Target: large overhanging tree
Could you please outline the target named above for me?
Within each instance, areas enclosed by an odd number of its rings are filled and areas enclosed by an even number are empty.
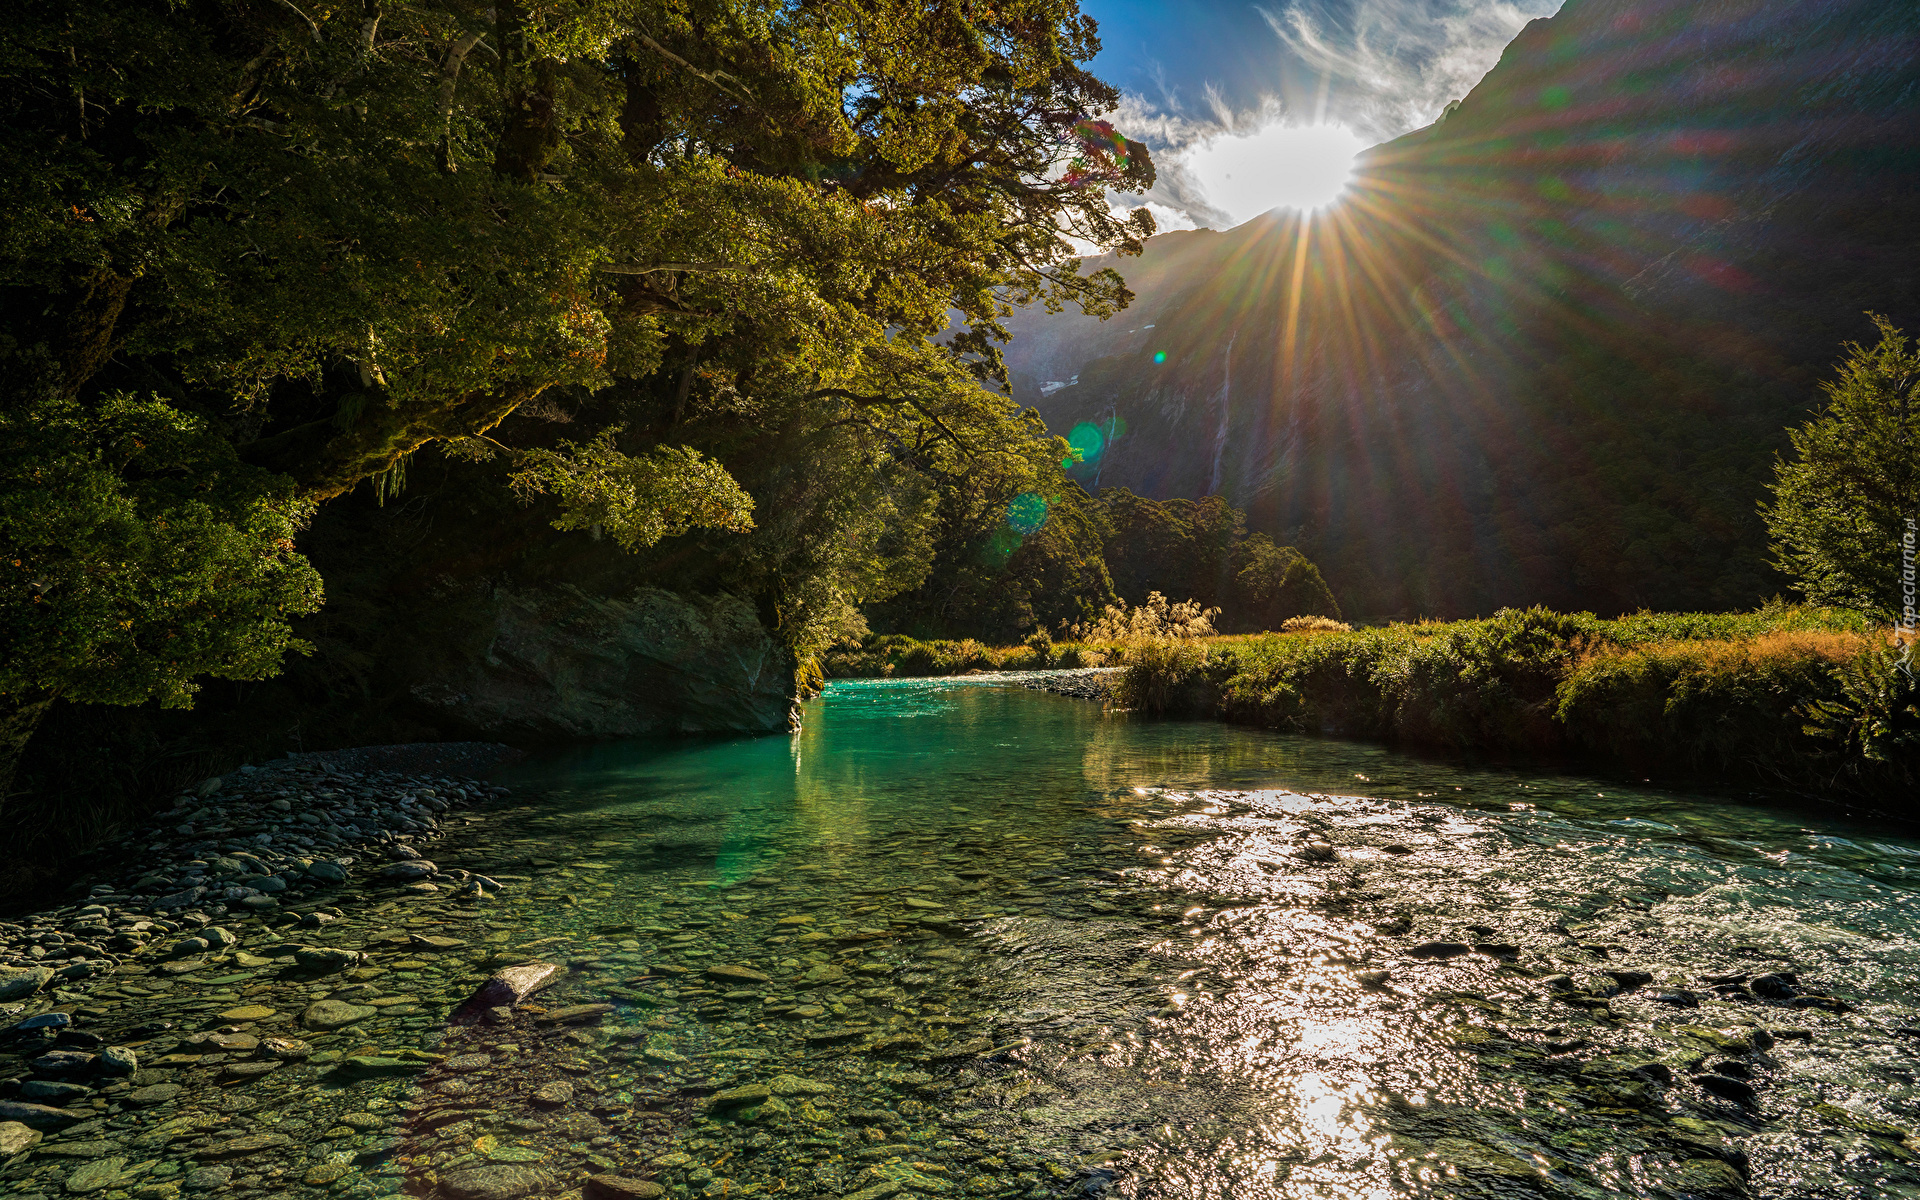
[[[562,525],[594,525],[637,547],[696,528],[743,531],[767,519],[721,461],[673,434],[684,416],[778,433],[848,488],[881,488],[900,519],[929,507],[917,494],[990,459],[1044,474],[1063,451],[999,393],[998,319],[1012,303],[1075,304],[1106,315],[1129,298],[1115,273],[1080,274],[1074,242],[1132,253],[1153,229],[1144,209],[1118,219],[1105,194],[1152,184],[1147,152],[1096,119],[1117,97],[1081,67],[1098,46],[1072,0],[907,0],[498,3],[284,0],[22,0],[0,31],[0,289],[4,401],[15,415],[62,412],[73,439],[107,438],[100,413],[171,410],[196,439],[225,439],[218,494],[201,514],[262,563],[275,562],[304,511],[368,481],[390,490],[422,447],[509,457],[514,487],[559,501]],[[620,384],[666,398],[665,426],[590,429],[557,448],[501,445],[499,423],[543,393]],[[139,556],[105,554],[98,540],[24,542],[15,494],[0,515],[11,568],[0,605],[8,637],[64,605],[48,565],[141,571]],[[811,576],[789,588],[793,630],[862,592],[911,585],[911,570],[821,550]],[[9,713],[60,694],[114,636],[112,608],[5,677]],[[156,470],[193,490],[193,463],[42,444],[30,452],[87,464],[103,494],[139,493]],[[227,614],[265,647],[319,597],[303,575]],[[158,680],[223,668],[216,638],[206,651],[147,674]],[[7,489],[42,487],[32,471],[7,475]],[[160,685],[116,702],[183,694]]]

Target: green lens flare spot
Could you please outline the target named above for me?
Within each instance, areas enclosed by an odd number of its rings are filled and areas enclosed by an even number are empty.
[[[1010,528],[1024,537],[1039,531],[1045,525],[1048,515],[1048,505],[1045,498],[1035,493],[1022,493],[1009,502],[1007,509],[1007,523]]]
[[[1082,422],[1075,425],[1069,433],[1067,439],[1069,446],[1079,453],[1081,462],[1091,462],[1097,460],[1103,451],[1107,438],[1105,431],[1100,427],[1088,422]]]
[[[1157,351],[1153,356],[1153,362],[1157,364],[1164,364],[1167,358],[1166,351]]]

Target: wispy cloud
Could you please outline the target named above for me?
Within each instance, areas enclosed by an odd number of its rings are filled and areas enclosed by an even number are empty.
[[[1191,226],[1223,228],[1233,223],[1192,170],[1188,162],[1195,148],[1223,137],[1250,134],[1273,124],[1340,123],[1372,145],[1432,122],[1450,101],[1463,97],[1498,60],[1504,48],[1530,19],[1555,13],[1563,0],[1294,0],[1280,5],[1254,5],[1274,39],[1271,69],[1254,89],[1238,78],[1234,93],[1260,97],[1254,104],[1230,105],[1224,89],[1211,80],[1176,81],[1156,71],[1149,95],[1127,92],[1113,120],[1130,135],[1153,149],[1159,183],[1145,196],[1113,198],[1125,207],[1149,206],[1165,228]]]
[[[1361,0],[1342,11],[1325,5],[1294,3],[1281,8],[1258,7],[1262,15],[1291,58],[1323,81],[1325,111],[1314,118],[1343,123],[1369,139],[1384,141],[1431,122],[1449,102],[1465,95],[1498,60],[1502,51],[1529,20],[1557,11],[1561,0]]]

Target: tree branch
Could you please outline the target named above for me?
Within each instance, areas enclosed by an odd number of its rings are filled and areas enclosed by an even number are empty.
[[[595,269],[603,273],[626,275],[643,275],[660,272],[711,273],[752,270],[750,265],[709,262],[668,262],[653,264],[603,264]]]

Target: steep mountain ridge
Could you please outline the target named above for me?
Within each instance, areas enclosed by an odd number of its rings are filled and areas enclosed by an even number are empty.
[[[1310,222],[1276,212],[1227,232],[1181,232],[1152,239],[1143,258],[1118,262],[1140,299],[1111,322],[1022,313],[1008,355],[1018,395],[1093,451],[1079,477],[1156,496],[1219,494],[1320,563],[1348,609],[1363,615],[1461,615],[1530,602],[1609,610],[1746,606],[1784,586],[1768,567],[1757,505],[1787,426],[1803,418],[1843,341],[1868,335],[1867,308],[1920,332],[1920,10],[1859,0],[1571,0],[1556,17],[1530,22],[1483,81],[1440,122],[1366,153],[1346,199]]]

